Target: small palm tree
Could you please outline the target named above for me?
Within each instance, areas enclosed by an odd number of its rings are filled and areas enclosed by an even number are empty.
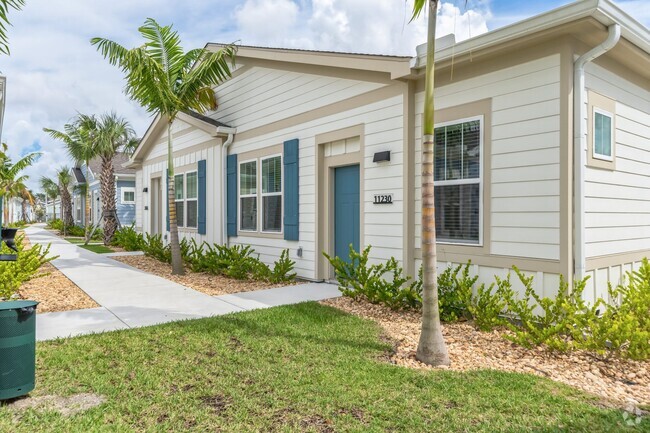
[[[98,122],[98,129],[96,155],[101,158],[100,189],[104,219],[104,242],[106,246],[110,244],[117,228],[116,211],[116,200],[115,179],[113,161],[114,156],[119,152],[130,154],[134,151],[138,143],[133,129],[128,121],[112,112],[101,116]]]
[[[182,111],[192,110],[202,112],[216,109],[217,103],[213,88],[230,77],[231,73],[229,63],[234,65],[235,45],[229,45],[215,52],[211,52],[201,48],[183,52],[177,32],[172,30],[172,26],[161,27],[155,20],[149,18],[138,30],[146,41],[143,45],[129,50],[118,43],[102,38],[93,38],[91,42],[111,64],[119,66],[126,75],[126,94],[139,103],[149,112],[158,114],[167,121],[168,153],[168,201],[170,241],[172,256],[172,272],[177,275],[184,273],[180,249],[176,213],[172,138],[171,127],[178,113]]]
[[[70,157],[78,164],[85,163],[88,169],[90,160],[97,156],[98,126],[97,119],[92,115],[78,114],[72,123],[64,124],[64,133],[53,129],[43,128],[52,138],[59,140],[63,142]],[[90,188],[83,188],[85,199],[85,244],[89,243],[91,231],[90,218]]]
[[[70,168],[66,166],[61,166],[57,172],[57,178],[61,199],[62,215],[64,232],[64,236],[67,235],[68,228],[74,226],[74,221],[72,213],[72,203],[70,191],[72,180],[72,176],[70,172]]]
[[[7,153],[8,149],[7,144],[3,143],[0,147],[0,209],[4,209],[4,199],[17,190],[16,185],[27,180],[27,176],[20,174],[24,169],[32,165],[40,153],[30,153],[14,163]],[[0,216],[4,214],[4,212],[0,212]],[[0,226],[2,222],[0,217]]]
[[[60,190],[58,184],[58,182],[48,177],[42,176],[39,181],[40,186],[44,193],[46,198],[52,200],[54,217],[56,219],[56,215],[54,203],[55,199],[60,196]],[[63,219],[62,210],[61,211],[61,219]]]
[[[10,24],[8,20],[8,13],[10,8],[16,10],[20,10],[24,6],[25,2],[24,0],[0,0],[0,53],[8,55],[9,53],[8,39],[6,34],[7,28]]]
[[[436,236],[434,186],[434,70],[435,37],[438,0],[415,0],[412,20],[418,17],[427,5],[428,7],[428,28],[426,73],[425,77],[424,124],[422,144],[422,206],[421,243],[423,276],[422,301],[422,328],[416,355],[417,359],[427,364],[434,365],[448,365],[450,361],[442,333],[442,327],[440,322],[436,265],[437,260],[436,249]]]

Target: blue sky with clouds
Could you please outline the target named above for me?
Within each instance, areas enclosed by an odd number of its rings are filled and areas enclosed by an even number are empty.
[[[186,48],[202,46],[207,42],[239,42],[243,44],[312,49],[413,55],[416,45],[426,41],[425,19],[409,24],[410,0],[187,0],[181,3],[173,0],[28,0],[24,10],[9,15],[13,26],[9,30],[11,57],[0,57],[0,71],[7,76],[7,100],[2,140],[8,143],[12,157],[17,158],[31,151],[39,150],[44,154],[27,173],[31,178],[30,185],[35,187],[41,175],[52,176],[58,166],[70,163],[63,147],[42,133],[42,127],[59,129],[78,112],[99,114],[113,110],[131,121],[138,134],[143,134],[150,121],[149,115],[122,94],[123,80],[121,72],[107,63],[88,42],[94,36],[108,37],[130,47],[140,43],[137,27],[149,16],[163,24],[174,23]],[[467,0],[443,1],[439,13],[438,36],[453,32],[462,40],[569,3],[561,0]],[[619,0],[618,4],[640,22],[650,27],[650,0]]]

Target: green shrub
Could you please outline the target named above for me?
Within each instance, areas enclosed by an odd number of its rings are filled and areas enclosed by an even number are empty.
[[[0,299],[9,299],[13,297],[23,283],[37,277],[44,275],[38,273],[38,269],[44,264],[56,258],[57,257],[46,257],[49,253],[49,244],[46,248],[38,244],[34,245],[29,248],[24,248],[24,235],[20,235],[15,238],[15,243],[18,249],[17,254],[3,244],[1,251],[2,254],[16,254],[18,259],[14,262],[0,262]]]
[[[469,277],[469,269],[472,262],[468,262],[467,264],[454,267],[447,267],[438,277],[438,291],[440,314],[441,320],[448,322],[455,321],[463,317],[469,318],[467,312],[468,305],[471,301],[473,287],[479,277]]]
[[[267,277],[268,281],[275,284],[285,282],[289,282],[294,281],[296,277],[296,273],[294,272],[295,262],[289,258],[289,249],[283,250],[279,259],[276,262],[275,260],[273,269]]]
[[[344,296],[354,298],[363,297],[374,303],[385,305],[392,309],[415,308],[421,306],[421,285],[417,281],[407,285],[411,278],[403,274],[403,269],[398,264],[396,259],[392,258],[384,263],[368,265],[371,246],[367,246],[360,254],[350,244],[349,251],[349,261],[323,253],[335,270],[340,290]]]
[[[47,228],[59,231],[59,232],[63,231],[63,221],[60,219],[54,219],[47,223]]]
[[[74,225],[72,226],[67,227],[67,235],[69,236],[80,237],[84,237],[85,235],[85,228],[80,226]]]
[[[131,224],[133,225],[123,227],[117,230],[114,235],[112,243],[114,245],[122,248],[127,251],[138,251],[142,250],[144,242],[144,237],[139,233],[135,229],[135,224]]]
[[[144,239],[144,243],[142,245],[142,250],[145,255],[152,257],[160,261],[167,263],[171,263],[171,249],[169,245],[165,246],[163,242],[161,234],[153,234],[145,233]]]

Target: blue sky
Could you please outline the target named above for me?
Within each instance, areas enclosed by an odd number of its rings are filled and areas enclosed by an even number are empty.
[[[12,157],[17,158],[30,151],[40,150],[44,156],[26,173],[31,177],[29,186],[36,187],[40,175],[52,176],[58,166],[70,163],[62,146],[42,133],[42,127],[61,129],[76,113],[97,114],[113,110],[130,120],[139,135],[144,134],[151,117],[122,94],[123,80],[121,72],[107,63],[88,42],[94,36],[108,37],[130,47],[140,43],[137,27],[149,16],[163,24],[174,23],[186,48],[202,46],[207,42],[239,42],[243,44],[327,50],[413,55],[416,45],[426,41],[425,19],[409,24],[410,0],[187,0],[181,3],[173,0],[28,0],[24,10],[10,15],[13,26],[9,31],[11,57],[0,57],[0,71],[7,76],[7,100],[2,140],[8,143]],[[454,32],[459,41],[558,7],[569,2],[554,0],[467,0],[443,1],[439,13],[438,36]],[[619,0],[618,4],[639,21],[650,27],[650,8],[647,0]]]

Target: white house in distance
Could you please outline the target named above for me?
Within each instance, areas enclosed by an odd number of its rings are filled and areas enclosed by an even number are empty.
[[[586,297],[606,296],[607,281],[616,282],[650,252],[650,32],[608,0],[581,1],[459,43],[444,37],[436,48],[436,215],[440,266],[471,261],[481,281],[490,282],[514,265],[534,275],[539,292],[551,296],[557,291],[559,276],[591,276]],[[300,277],[316,280],[331,279],[333,272],[320,252],[347,255],[347,246],[373,245],[372,259],[398,258],[409,275],[416,275],[420,262],[420,163],[425,47],[419,46],[415,58],[249,47],[240,47],[233,77],[215,89],[220,106],[205,116],[184,113],[172,124],[180,235],[210,242],[252,245],[265,262],[272,263],[288,247]],[[136,226],[141,231],[165,234],[166,121],[158,118],[154,120],[129,163],[136,170]]]

